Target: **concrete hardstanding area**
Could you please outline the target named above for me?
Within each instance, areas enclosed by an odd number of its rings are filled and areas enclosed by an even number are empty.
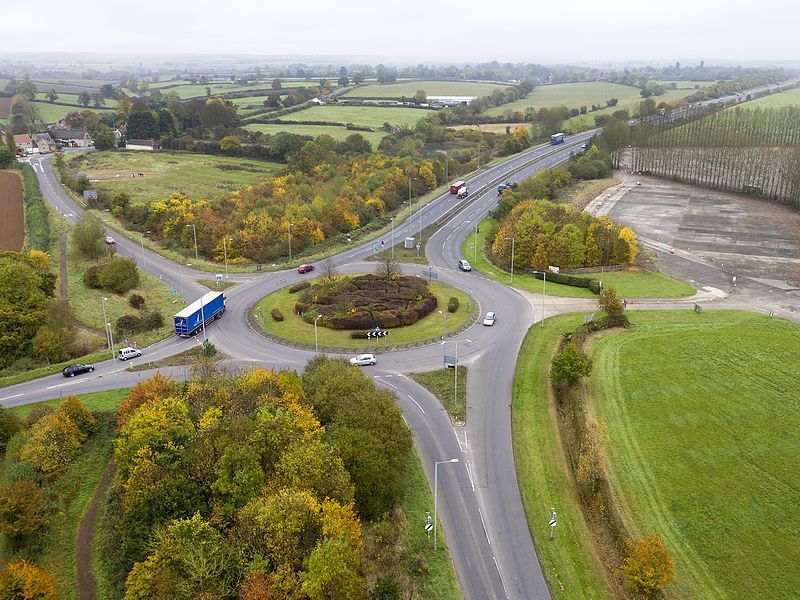
[[[785,279],[790,266],[800,266],[800,214],[791,208],[775,203],[658,179],[628,175],[624,184],[630,190],[608,208],[608,216],[631,226],[642,237],[666,244],[678,250],[688,251],[739,275],[765,279]]]

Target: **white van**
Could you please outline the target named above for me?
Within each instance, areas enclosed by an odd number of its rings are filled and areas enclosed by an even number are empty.
[[[140,357],[142,354],[140,350],[130,347],[126,347],[118,350],[117,357],[120,360],[126,361],[126,360],[138,357]]]
[[[471,266],[468,262],[467,260],[461,259],[459,262],[458,266],[460,270],[465,271],[470,271],[472,270]]]
[[[463,199],[467,197],[469,192],[467,186],[461,186],[463,187],[459,188],[457,196],[459,199]]]

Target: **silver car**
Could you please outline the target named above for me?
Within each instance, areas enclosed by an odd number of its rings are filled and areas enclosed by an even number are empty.
[[[495,323],[496,317],[496,313],[494,312],[487,312],[483,320],[483,325],[486,326],[491,326]]]
[[[376,364],[376,358],[374,354],[362,354],[353,357],[349,359],[350,364],[353,365],[363,366]]]

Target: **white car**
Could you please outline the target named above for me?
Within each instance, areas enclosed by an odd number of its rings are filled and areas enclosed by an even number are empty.
[[[353,357],[349,359],[350,364],[359,366],[374,365],[376,364],[376,358],[374,354],[362,354]]]
[[[105,236],[103,239],[103,241],[107,244],[112,245],[110,244],[115,244],[115,241],[113,237],[111,236]]]
[[[486,326],[491,326],[495,323],[496,317],[496,313],[494,312],[487,312],[483,320],[483,325]]]
[[[129,347],[125,347],[118,350],[117,355],[117,359],[124,361],[134,358],[140,357],[142,355],[141,351],[135,348]]]

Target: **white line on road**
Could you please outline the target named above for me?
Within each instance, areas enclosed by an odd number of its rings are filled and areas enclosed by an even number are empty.
[[[382,381],[380,377],[376,375],[376,376],[373,377],[378,380],[392,388],[396,390],[398,389],[397,386],[394,385],[386,381]]]
[[[470,482],[473,492],[475,491],[475,487],[473,478],[469,462],[465,461],[465,465]]]
[[[2,398],[0,398],[0,401],[2,401],[10,399],[24,395],[21,393],[19,394],[17,394],[10,396]]]
[[[503,586],[505,594],[507,599],[509,598],[508,589],[507,589],[505,584],[496,559],[493,555],[492,558],[495,564],[498,574],[499,577]]]
[[[416,405],[420,410],[424,415],[425,413],[425,412],[421,405],[411,396],[409,395],[407,395],[409,399],[411,399]]]
[[[491,542],[489,538],[488,531],[485,524],[480,508],[478,508],[478,511],[481,522],[488,542],[491,546]]]

